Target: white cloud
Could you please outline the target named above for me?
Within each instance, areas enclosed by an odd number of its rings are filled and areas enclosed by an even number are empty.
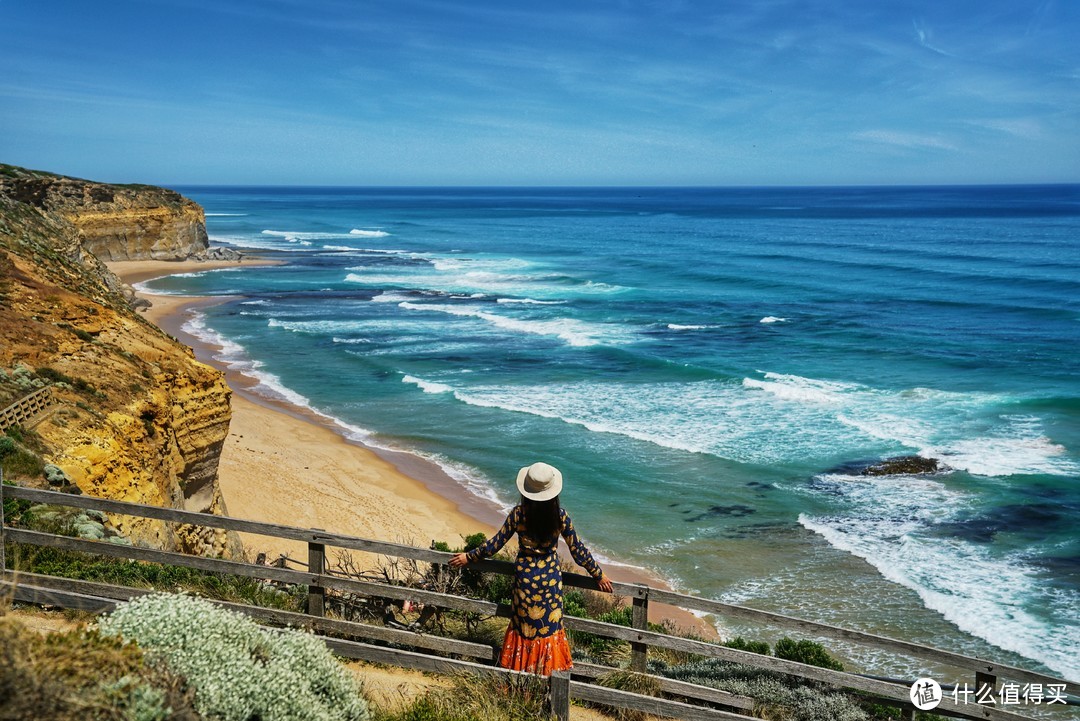
[[[1017,118],[1015,119],[987,119],[969,120],[968,123],[977,127],[996,131],[1021,138],[1032,139],[1040,137],[1043,133],[1042,125],[1034,118]]]
[[[939,136],[888,130],[868,130],[855,133],[853,137],[857,140],[897,147],[912,149],[926,149],[955,151],[960,150],[954,144]]]

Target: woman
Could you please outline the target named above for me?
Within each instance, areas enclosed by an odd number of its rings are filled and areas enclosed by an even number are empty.
[[[456,554],[450,561],[451,566],[458,567],[492,556],[501,549],[516,531],[519,540],[512,600],[512,614],[499,661],[501,667],[548,676],[554,671],[570,669],[572,665],[569,646],[562,625],[563,603],[561,571],[557,551],[559,535],[565,539],[575,561],[597,581],[601,590],[612,593],[612,585],[578,537],[567,513],[560,507],[559,496],[562,486],[562,474],[554,467],[541,462],[521,469],[517,477],[517,486],[521,494],[521,503],[512,509],[498,533],[470,552]]]

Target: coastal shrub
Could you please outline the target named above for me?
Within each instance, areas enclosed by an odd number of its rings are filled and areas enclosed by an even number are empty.
[[[661,661],[649,661],[649,672],[670,678],[710,687],[753,698],[757,703],[754,714],[766,718],[782,718],[791,721],[871,721],[872,717],[849,695],[810,683],[797,681],[776,673],[716,659],[707,659],[677,666],[670,666]]]
[[[289,721],[302,718],[317,721],[366,721],[369,717],[366,703],[349,671],[339,664],[319,638],[298,631],[261,628],[245,616],[218,607],[205,600],[183,595],[151,594],[121,605],[100,621],[99,627],[106,636],[118,635],[137,643],[148,655],[163,660],[169,669],[185,678],[195,691],[195,707],[202,715],[224,721]]]
[[[822,644],[806,640],[797,641],[786,637],[778,641],[775,646],[775,657],[811,665],[840,671],[844,668],[841,662],[831,656]]]
[[[4,444],[5,451],[0,453],[0,464],[5,478],[39,478],[43,475],[45,464],[40,456],[24,447],[9,436],[0,436],[0,443]]]
[[[768,642],[748,640],[740,636],[728,641],[723,644],[726,647],[738,650],[745,651],[762,655],[770,655],[770,647]]]
[[[37,368],[36,372],[39,377],[55,384],[63,383],[71,387],[80,392],[96,397],[104,397],[104,394],[99,391],[94,385],[82,378],[75,378],[53,368],[46,366]],[[93,340],[92,335],[88,340]]]
[[[147,666],[138,647],[84,628],[45,635],[24,626],[14,615],[0,615],[0,717],[6,721],[81,721],[86,718],[107,721],[196,721],[198,717],[191,706],[190,698],[177,678]]]

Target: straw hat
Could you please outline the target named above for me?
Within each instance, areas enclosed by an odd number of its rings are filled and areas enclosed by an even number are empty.
[[[542,462],[538,462],[528,466],[521,468],[517,476],[517,488],[524,497],[537,501],[545,501],[554,498],[561,492],[563,480],[562,473],[551,465]]]

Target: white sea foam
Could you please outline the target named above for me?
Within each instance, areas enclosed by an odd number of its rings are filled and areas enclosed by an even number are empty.
[[[563,300],[537,300],[529,298],[498,298],[496,302],[502,304],[516,304],[539,305],[558,305],[567,303]]]
[[[858,385],[836,382],[811,379],[792,375],[764,373],[765,380],[743,378],[743,386],[752,389],[760,389],[778,398],[791,401],[830,404],[842,404],[844,395],[859,389]]]
[[[291,231],[286,231],[269,229],[265,229],[260,232],[267,236],[283,238],[287,240],[331,240],[351,237],[349,233],[321,232]]]
[[[768,316],[761,319],[758,323],[769,324],[776,323],[787,322],[788,319],[774,316]]]
[[[590,324],[572,319],[532,320],[519,319],[496,314],[471,306],[445,304],[402,302],[398,306],[408,310],[443,313],[454,316],[480,319],[502,329],[523,333],[558,337],[571,346],[590,346],[623,342],[612,330],[596,324]]]
[[[252,360],[243,346],[229,339],[207,325],[205,313],[195,312],[182,326],[183,330],[205,343],[218,349],[213,355],[215,359],[223,363],[233,370],[255,380],[257,384],[250,389],[256,393],[270,399],[284,402],[310,412],[323,419],[348,438],[366,443],[371,435],[370,431],[323,412],[314,406],[309,399],[284,384],[278,376],[265,370],[264,365],[260,360]]]
[[[410,375],[405,375],[402,379],[403,383],[414,384],[426,393],[437,394],[453,392],[453,389],[449,386],[444,384],[425,381]]]
[[[159,278],[134,283],[132,287],[137,292],[151,295],[172,296],[181,296],[189,294],[183,292],[178,292],[148,287],[154,282],[161,279]]]
[[[769,373],[763,379],[746,379],[741,383],[717,380],[641,384],[594,381],[546,385],[488,385],[479,377],[449,391],[459,402],[554,419],[599,433],[615,434],[667,448],[710,455],[739,462],[766,464],[866,456],[868,452],[884,454],[902,452],[905,447],[922,455],[941,458],[947,465],[985,475],[1008,475],[1019,472],[1076,474],[1060,446],[1044,438],[1038,419],[1011,420],[994,412],[1001,399],[991,395],[952,393],[926,390],[886,391],[859,385]]]
[[[368,248],[359,248],[351,246],[347,246],[330,244],[323,244],[322,249],[336,252],[349,253],[356,255],[408,255],[409,251],[398,249]]]
[[[355,331],[362,327],[362,323],[354,320],[326,320],[294,321],[282,320],[275,318],[268,318],[267,325],[271,328],[281,328],[296,333],[303,333],[323,335]]]
[[[717,326],[700,324],[678,324],[670,323],[666,326],[669,330],[678,331],[684,331],[705,330],[717,327]]]
[[[391,291],[387,291],[372,297],[371,302],[386,303],[398,303],[410,300],[411,296],[401,293]]]
[[[228,364],[243,363],[254,365],[255,361],[250,360],[244,347],[220,334],[206,325],[206,314],[197,311],[191,313],[190,317],[181,326],[182,330],[206,344],[217,347],[219,351],[213,356],[218,360]]]
[[[936,446],[932,446],[919,450],[922,455],[940,457],[948,464],[977,475],[994,476],[1021,475],[1025,474],[1074,475],[1080,472],[1080,465],[1069,459],[1065,447],[1053,441],[1045,435],[1040,419],[1032,416],[1001,416],[1002,425],[997,426],[987,435],[956,440]]]
[[[389,236],[391,233],[381,230],[354,229],[349,230],[349,235],[370,238],[380,238]]]
[[[376,269],[364,266],[350,268],[345,281],[381,288],[402,288],[464,294],[481,293],[503,297],[509,302],[532,302],[543,304],[566,302],[567,296],[607,294],[626,290],[620,286],[575,279],[559,273],[554,273],[545,266],[518,258],[439,254],[401,253],[402,257],[417,261],[406,267],[390,270],[383,267]]]
[[[932,525],[955,518],[971,505],[971,500],[936,479],[907,476],[878,478],[823,476],[818,479],[832,498],[839,492],[845,509],[835,516],[799,515],[800,524],[823,537],[830,545],[868,561],[888,580],[914,590],[928,608],[937,611],[961,630],[1042,663],[1067,677],[1080,678],[1080,662],[1073,651],[1080,646],[1080,626],[1064,623],[1052,627],[1024,609],[1030,603],[1052,608],[1064,619],[1080,615],[1080,598],[1059,596],[1040,579],[1026,558],[996,559],[984,547],[955,538],[931,535]]]
[[[270,305],[270,301],[266,299],[255,299],[255,300],[242,301],[240,305],[251,306]]]

